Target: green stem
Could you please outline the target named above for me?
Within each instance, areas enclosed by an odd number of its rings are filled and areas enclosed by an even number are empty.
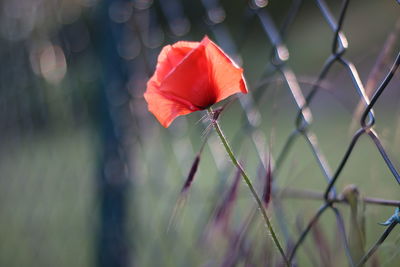
[[[251,192],[257,204],[268,229],[271,235],[272,239],[279,251],[284,260],[286,265],[290,267],[290,264],[278,239],[267,213],[265,208],[252,183],[245,171],[236,158],[226,138],[223,133],[217,120],[213,116],[213,111],[211,107],[208,110],[209,116],[213,126],[222,142],[229,156],[233,163],[239,170],[244,180]]]

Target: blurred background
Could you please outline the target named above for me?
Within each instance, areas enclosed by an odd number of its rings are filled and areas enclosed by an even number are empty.
[[[239,96],[243,102],[253,96],[257,96],[257,128],[263,136],[256,150],[241,120],[243,110],[237,99],[225,110],[221,118],[222,126],[229,140],[235,140],[234,149],[257,186],[261,185],[257,149],[268,150],[275,157],[279,154],[288,135],[293,131],[297,108],[290,92],[280,76],[268,71],[273,46],[254,10],[264,9],[273,23],[279,27],[294,4],[302,1],[155,0],[1,0],[0,7],[0,266],[76,266],[220,266],[229,245],[222,230],[213,235],[213,239],[206,238],[214,211],[234,180],[235,172],[215,136],[211,135],[203,152],[199,168],[183,208],[174,216],[174,207],[196,154],[200,149],[207,126],[200,119],[206,114],[198,112],[177,119],[168,129],[164,129],[148,111],[143,96],[148,78],[153,74],[158,53],[163,46],[181,40],[200,41],[205,34],[216,42],[244,68],[250,94]],[[389,69],[399,48],[399,40],[396,36],[400,7],[396,1],[350,1],[343,30],[350,45],[345,55],[356,66],[364,85],[382,53],[387,60],[381,60],[379,81]],[[359,100],[349,74],[337,63],[330,72],[311,107],[314,117],[312,129],[318,137],[321,148],[333,170],[337,165],[357,127],[351,122]],[[331,51],[334,34],[314,1],[304,1],[286,31],[285,42],[289,51],[287,64],[297,76],[304,94],[309,91]],[[356,184],[362,195],[398,200],[400,188],[391,175],[372,142],[365,136],[358,144],[337,184],[339,193],[346,185]],[[322,192],[327,184],[308,146],[302,140],[295,143],[279,173],[277,184],[281,188],[297,188]],[[375,107],[377,124],[375,128],[396,166],[400,167],[399,75],[397,74]],[[323,202],[283,198],[281,202],[290,234],[295,237]],[[384,229],[376,223],[385,221],[393,212],[393,208],[370,205],[366,207],[367,246],[371,245]],[[400,258],[400,232],[396,228],[373,261],[385,266],[395,266]],[[233,230],[239,228],[253,203],[247,188],[240,184],[229,222]],[[323,217],[320,226],[330,244],[337,245],[333,214]],[[248,241],[254,253],[265,245],[262,223],[258,222]],[[339,266],[345,262],[344,252],[339,249],[329,258]],[[343,1],[326,0],[336,19]],[[309,257],[299,257],[300,266],[312,266]],[[339,207],[347,220],[348,208],[344,205]],[[315,245],[310,237],[307,249]],[[277,227],[279,234],[285,236],[281,228]]]

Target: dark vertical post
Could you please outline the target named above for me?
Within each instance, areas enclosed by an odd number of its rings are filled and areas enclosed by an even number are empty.
[[[128,188],[127,169],[123,144],[124,130],[121,123],[128,115],[127,107],[129,102],[128,94],[124,91],[127,78],[125,61],[117,54],[117,45],[121,41],[123,24],[114,22],[110,16],[110,11],[115,5],[127,1],[115,0],[104,0],[100,5],[94,27],[94,43],[102,68],[102,72],[99,85],[100,91],[98,104],[99,108],[98,113],[100,121],[101,137],[101,157],[98,169],[98,184],[99,222],[97,236],[97,248],[96,265],[100,267],[125,267],[129,265],[128,254],[128,246],[126,229],[127,211],[127,196]]]

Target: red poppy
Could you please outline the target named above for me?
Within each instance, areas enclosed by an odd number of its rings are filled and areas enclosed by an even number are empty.
[[[154,74],[147,83],[147,89],[143,96],[148,104],[148,108],[155,116],[164,127],[168,127],[176,117],[200,110],[203,110],[220,101],[238,92],[247,93],[247,89],[243,74],[243,69],[239,67],[213,42],[206,35],[201,42],[193,42],[181,41],[174,44],[165,46],[162,50],[158,58],[157,66]]]

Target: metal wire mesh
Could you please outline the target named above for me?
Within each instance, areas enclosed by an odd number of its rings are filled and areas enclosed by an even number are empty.
[[[373,94],[368,96],[355,65],[344,56],[349,44],[342,29],[346,18],[346,14],[350,1],[343,1],[336,19],[324,1],[315,1],[315,4],[332,31],[331,53],[327,58],[308,93],[305,93],[295,73],[286,63],[289,57],[289,51],[284,42],[284,37],[295,20],[303,1],[292,1],[285,18],[280,29],[276,27],[273,20],[268,12],[268,8],[262,7],[267,3],[263,1],[255,1],[250,3],[246,11],[248,13],[245,24],[254,17],[256,17],[271,45],[271,57],[263,78],[270,77],[276,73],[286,85],[298,109],[295,121],[295,127],[284,143],[283,147],[275,162],[274,172],[275,176],[284,167],[284,163],[298,138],[303,138],[310,148],[315,160],[328,184],[321,196],[322,205],[308,223],[297,239],[295,239],[289,235],[282,217],[279,225],[285,235],[290,261],[294,260],[298,249],[303,243],[312,228],[329,208],[334,213],[345,253],[351,266],[361,265],[371,256],[370,252],[376,248],[390,233],[396,223],[392,222],[368,253],[358,262],[353,261],[349,248],[348,239],[341,212],[336,208],[334,203],[338,201],[339,197],[335,184],[349,160],[354,148],[357,144],[360,137],[365,134],[370,137],[395,180],[399,182],[397,169],[392,162],[373,127],[375,123],[375,118],[373,108],[378,98],[390,82],[399,64],[399,55],[392,60],[392,66],[379,86],[372,90]],[[354,88],[359,96],[360,102],[364,107],[360,121],[360,127],[351,139],[349,145],[336,168],[332,169],[319,144],[317,136],[311,129],[313,118],[310,106],[322,87],[323,82],[329,74],[335,63],[340,64],[350,77]],[[202,1],[207,14],[208,26],[213,36],[226,51],[236,59],[241,58],[237,46],[223,22],[225,14],[224,10],[218,1]],[[245,126],[243,130],[245,135],[250,136],[251,140],[257,149],[259,159],[261,163],[265,162],[265,152],[260,149],[260,139],[265,140],[267,139],[254,120],[254,115],[261,121],[259,107],[251,96],[240,98],[240,103],[244,111],[243,122]],[[278,220],[282,216],[281,211],[277,211]],[[241,138],[234,138],[234,144]],[[262,79],[259,87],[263,88]],[[256,96],[259,100],[263,96]],[[397,202],[392,202],[395,207]]]

